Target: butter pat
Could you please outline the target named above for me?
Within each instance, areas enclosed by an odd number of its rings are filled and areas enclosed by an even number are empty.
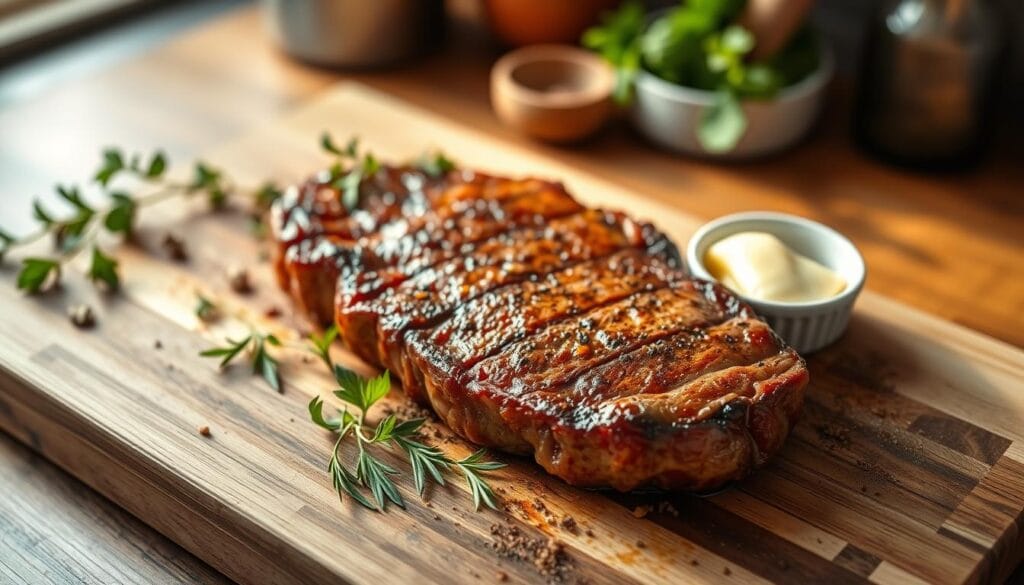
[[[720,282],[737,293],[758,300],[786,302],[808,302],[822,300],[836,296],[846,288],[847,284],[843,278],[828,268],[815,261],[796,253],[775,236],[765,232],[743,232],[725,238],[710,246],[703,259],[706,269]]]

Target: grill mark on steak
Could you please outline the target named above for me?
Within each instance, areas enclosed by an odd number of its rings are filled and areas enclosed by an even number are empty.
[[[595,367],[651,342],[687,329],[702,328],[720,323],[731,316],[728,308],[717,303],[703,290],[714,285],[687,279],[675,286],[650,292],[639,292],[622,301],[596,309],[575,318],[552,325],[523,340],[506,347],[502,353],[479,362],[466,373],[465,382],[486,382],[501,387],[511,396],[561,384],[587,369]]]
[[[282,200],[275,205],[271,216],[273,233],[280,243],[289,244],[318,235],[333,235],[349,240],[357,240],[364,237],[383,239],[395,236],[395,230],[405,230],[410,233],[462,215],[482,202],[501,205],[506,204],[515,209],[514,201],[521,200],[552,205],[574,201],[561,184],[535,179],[525,179],[517,181],[497,181],[485,175],[450,173],[445,180],[435,179],[418,170],[404,167],[388,167],[361,182],[359,204],[350,212],[341,203],[341,192],[329,183],[329,174],[305,183],[299,190],[287,190]]]
[[[546,412],[563,424],[585,430],[610,422],[612,417],[639,416],[656,419],[648,409],[623,407],[643,401],[648,404],[661,400],[672,402],[672,417],[660,417],[665,424],[691,424],[707,417],[708,412],[700,412],[712,396],[688,394],[689,385],[703,377],[712,376],[725,369],[762,363],[766,359],[784,355],[791,360],[797,359],[794,355],[780,354],[781,345],[766,324],[747,315],[739,315],[714,326],[689,329],[635,349],[599,366],[556,388],[524,393],[522,401]],[[729,393],[735,393],[735,388],[723,385],[709,388],[716,398]]]
[[[377,362],[400,373],[403,369],[404,335],[407,330],[433,326],[458,305],[504,285],[532,278],[589,260],[604,257],[624,248],[646,246],[648,241],[632,222],[615,215],[593,212],[573,218],[572,229],[546,230],[538,234],[522,233],[516,235],[521,239],[502,248],[502,253],[491,252],[475,254],[441,263],[427,269],[375,299],[350,303],[344,294],[339,295],[336,317],[342,330],[357,331],[363,345],[377,348]],[[367,349],[360,352],[368,358],[373,350]]]
[[[281,198],[272,208],[270,225],[279,243],[290,244],[317,234],[331,233],[353,239],[376,230],[382,222],[403,215],[423,214],[429,206],[429,201],[442,185],[461,183],[459,175],[452,174],[441,177],[432,177],[421,170],[404,166],[399,167],[382,165],[378,172],[361,182],[358,204],[352,212],[344,207],[340,190],[331,185],[331,171],[324,171],[300,184],[286,189]]]
[[[628,249],[600,259],[583,263],[546,275],[543,280],[522,282],[497,289],[458,306],[451,316],[429,330],[409,332],[405,341],[411,352],[426,357],[425,361],[447,372],[461,371],[494,354],[510,343],[521,340],[543,327],[617,301],[641,291],[653,291],[686,276],[667,262],[642,250]]]

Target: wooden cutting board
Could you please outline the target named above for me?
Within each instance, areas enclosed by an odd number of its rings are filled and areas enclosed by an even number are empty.
[[[809,359],[812,377],[804,414],[777,460],[751,478],[712,497],[615,494],[575,489],[547,475],[528,460],[499,456],[511,465],[494,476],[506,511],[475,513],[460,482],[430,492],[427,504],[418,499],[407,474],[398,481],[409,508],[381,515],[337,500],[325,470],[332,440],[307,420],[306,403],[313,395],[330,393],[332,381],[298,348],[281,351],[286,392],[278,395],[240,366],[222,373],[196,353],[242,327],[233,319],[203,327],[192,314],[198,289],[229,310],[298,344],[297,325],[265,262],[265,245],[247,232],[244,213],[211,214],[179,200],[143,212],[140,244],[120,246],[124,294],[104,298],[74,274],[61,291],[28,300],[14,290],[12,268],[0,274],[0,426],[234,579],[247,583],[426,582],[545,582],[534,563],[501,555],[492,531],[516,527],[525,538],[562,543],[567,559],[558,574],[570,582],[610,583],[757,582],[999,582],[1024,556],[1024,352],[865,291],[843,341]],[[380,158],[402,160],[436,145],[467,166],[498,172],[561,178],[587,204],[624,209],[654,222],[682,246],[700,221],[609,184],[358,85],[344,83],[281,120],[277,120],[208,155],[245,185],[268,177],[294,181],[325,164],[316,142],[324,128],[341,138],[355,133]],[[249,266],[257,291],[248,297],[230,293],[224,274],[229,264]],[[97,329],[80,332],[66,320],[65,306],[90,302],[100,315]],[[186,265],[167,260],[158,243],[169,229],[187,240],[191,258]],[[438,444],[450,455],[461,456],[473,449],[440,427]],[[335,358],[365,374],[373,373],[338,346]],[[285,310],[281,318],[264,317],[272,306]],[[201,426],[210,426],[212,437],[199,436]],[[403,404],[399,391],[386,401]]]

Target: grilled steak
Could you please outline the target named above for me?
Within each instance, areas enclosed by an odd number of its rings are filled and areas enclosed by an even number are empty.
[[[410,397],[432,407],[452,429],[474,442],[534,457],[546,470],[576,485],[630,490],[642,486],[695,490],[710,490],[763,464],[781,445],[799,412],[808,375],[803,360],[743,303],[717,284],[689,278],[672,243],[652,226],[618,213],[585,209],[558,184],[534,179],[515,180],[468,172],[453,172],[436,178],[410,167],[385,167],[361,184],[357,209],[348,213],[327,177],[317,177],[289,191],[272,213],[279,280],[304,310],[320,323],[336,322],[347,345],[366,361],[393,371]]]

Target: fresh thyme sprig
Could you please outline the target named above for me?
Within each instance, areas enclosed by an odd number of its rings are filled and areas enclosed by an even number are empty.
[[[129,156],[116,147],[104,150],[100,167],[92,177],[109,202],[104,206],[95,206],[86,201],[77,186],[56,186],[57,195],[70,207],[70,213],[62,215],[51,212],[37,199],[33,203],[33,216],[40,225],[37,231],[19,239],[0,230],[0,262],[11,249],[28,245],[47,236],[53,236],[58,256],[24,258],[17,282],[18,288],[33,294],[59,283],[63,273],[62,267],[91,245],[92,255],[86,276],[112,290],[120,286],[117,262],[103,251],[95,241],[102,230],[130,239],[134,229],[136,216],[139,209],[172,197],[204,194],[211,209],[222,209],[235,187],[222,171],[202,161],[195,162],[192,181],[182,183],[166,180],[165,172],[168,167],[166,155],[158,150],[145,157],[137,153]],[[127,176],[158,187],[155,191],[139,196],[110,188],[120,176]],[[264,210],[282,193],[271,183],[265,183],[254,195],[256,209]]]
[[[485,460],[486,452],[482,449],[460,460],[452,460],[435,447],[418,442],[419,431],[425,420],[421,418],[399,422],[394,414],[388,415],[372,428],[366,425],[366,416],[369,409],[389,392],[390,378],[388,370],[373,379],[365,379],[338,364],[330,364],[339,388],[333,394],[348,405],[337,417],[326,418],[323,413],[324,403],[320,397],[313,397],[308,406],[311,420],[320,427],[337,434],[328,468],[334,487],[341,499],[344,493],[366,508],[385,511],[389,502],[404,508],[405,504],[391,476],[400,474],[397,470],[376,458],[368,451],[371,446],[397,447],[409,457],[415,488],[422,498],[429,480],[444,486],[444,473],[454,468],[463,473],[471,492],[476,510],[483,504],[497,509],[495,494],[481,473],[502,468],[505,464]],[[357,462],[351,471],[339,459],[339,446],[349,436],[354,436],[358,447]],[[326,363],[331,363],[324,340],[337,334],[330,330],[313,341],[317,352]],[[364,489],[369,491],[373,502],[363,493]]]
[[[351,137],[344,148],[338,147],[329,133],[325,131],[321,136],[320,144],[322,149],[335,156],[337,160],[330,168],[331,185],[342,192],[342,203],[349,212],[359,206],[359,195],[360,187],[364,179],[371,177],[379,170],[380,164],[371,152],[367,152],[360,156],[359,141],[358,137]]]
[[[202,351],[199,355],[203,357],[221,358],[219,367],[224,368],[231,364],[246,349],[252,366],[253,373],[261,376],[275,391],[282,392],[282,386],[278,361],[268,352],[267,345],[279,347],[283,344],[277,337],[271,334],[264,334],[253,331],[244,338],[237,340],[226,338],[227,345],[212,348]]]

